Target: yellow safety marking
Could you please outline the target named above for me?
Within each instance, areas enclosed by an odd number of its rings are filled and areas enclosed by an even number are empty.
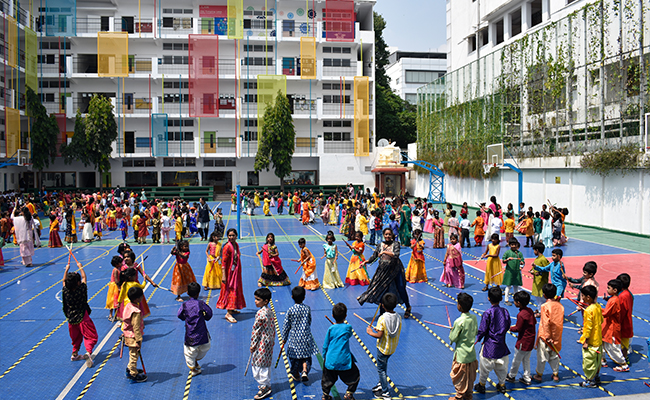
[[[101,371],[113,354],[117,348],[121,341],[121,338],[118,339],[104,360],[97,369],[89,381],[81,392],[77,398],[77,400],[81,400],[85,395]]]

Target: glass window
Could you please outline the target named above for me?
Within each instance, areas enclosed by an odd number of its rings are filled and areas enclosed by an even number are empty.
[[[145,172],[140,171],[136,172],[125,172],[125,186],[130,187],[151,187],[158,186],[157,172]]]
[[[161,186],[198,186],[198,171],[163,171],[161,174]]]

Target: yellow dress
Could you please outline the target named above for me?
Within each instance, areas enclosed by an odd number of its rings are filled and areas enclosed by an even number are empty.
[[[501,285],[503,280],[503,274],[495,275],[502,271],[501,265],[501,261],[499,257],[500,249],[500,245],[496,245],[496,246],[489,242],[488,247],[489,255],[490,255],[495,257],[489,257],[486,264],[485,279],[484,281],[486,285],[493,284],[497,285]]]
[[[329,224],[332,225],[337,225],[336,211],[336,207],[335,204],[331,203],[333,204],[329,204],[330,211],[329,218]]]
[[[265,197],[264,202],[263,211],[265,216],[269,216],[270,214],[270,199],[266,198]]]
[[[221,254],[222,245],[220,241],[216,243],[209,243],[208,248],[209,256],[208,256],[202,283],[202,287],[209,289],[220,289],[222,281]]]
[[[254,197],[254,201],[255,207],[259,207],[260,205],[260,196],[258,192],[255,192]]]
[[[353,253],[350,259],[349,267],[346,276],[345,283],[352,285],[360,285],[364,286],[369,284],[370,282],[365,268],[360,266],[365,260],[363,253],[365,248],[365,243],[356,241],[351,245]]]
[[[405,273],[406,280],[410,283],[416,283],[427,282],[428,280],[426,272],[425,261],[423,252],[425,243],[421,240],[412,239],[411,242],[412,254]]]

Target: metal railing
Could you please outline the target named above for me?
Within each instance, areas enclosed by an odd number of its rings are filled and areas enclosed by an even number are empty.
[[[350,140],[351,141],[324,141],[324,150],[323,148],[324,153],[339,153],[350,154],[354,153],[354,142]]]
[[[101,26],[101,17],[80,17],[76,19],[76,26],[77,34],[89,33],[92,34],[97,32],[102,31]]]
[[[299,137],[297,132],[294,145],[294,154],[315,154],[317,151],[317,140],[315,136],[310,139],[309,137]]]
[[[357,72],[357,62],[352,60],[349,67],[337,66],[323,66],[323,76],[356,76]]]
[[[256,141],[245,141],[245,140],[241,142],[241,156],[244,157],[252,157],[256,156],[257,151],[258,147],[258,142]]]
[[[115,112],[118,114],[149,114],[152,104],[148,98],[139,98],[137,97],[127,98],[127,103],[125,104],[122,97],[116,99],[117,104]]]
[[[354,117],[354,105],[350,103],[341,104],[339,103],[328,103],[323,105],[323,115],[339,115],[343,114],[345,116]]]
[[[215,138],[212,140],[205,138],[201,139],[200,152],[203,154],[211,154],[236,153],[236,144],[234,140],[230,143],[224,144],[219,145],[219,138]]]
[[[114,23],[114,32],[127,32],[131,35],[137,35],[141,32],[142,33],[153,33],[153,26],[154,20],[151,18],[144,18],[140,19],[136,16],[134,18],[132,23],[126,20],[119,18],[115,18]]]

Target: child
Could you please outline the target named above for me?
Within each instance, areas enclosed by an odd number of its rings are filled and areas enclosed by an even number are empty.
[[[267,194],[264,197],[263,203],[264,201],[263,210],[265,216],[270,216],[270,202],[271,202]]]
[[[462,292],[457,295],[457,309],[461,313],[460,317],[455,320],[449,336],[451,344],[456,343],[450,376],[456,390],[456,394],[455,399],[471,399],[472,395],[472,386],[476,378],[476,371],[478,368],[478,361],[476,358],[474,341],[478,331],[478,324],[475,316],[470,313],[473,303],[472,295]]]
[[[68,243],[77,243],[77,231],[75,219],[72,211],[68,210],[66,213],[66,231],[65,241]]]
[[[94,238],[93,227],[88,214],[84,213],[81,219],[80,224],[83,224],[82,236],[82,240],[87,243],[91,242]]]
[[[369,221],[367,217],[367,211],[364,209],[362,209],[359,214],[358,218],[356,220],[359,225],[359,228],[355,234],[355,239],[358,240],[357,236],[360,231],[362,236],[361,238],[361,242],[363,243],[363,237],[365,237],[368,233],[368,225]]]
[[[466,213],[461,213],[460,227],[461,235],[460,241],[461,247],[461,248],[464,247],[464,243],[466,242],[468,248],[471,248],[470,236],[469,231],[471,225]]]
[[[518,291],[513,296],[515,306],[520,310],[516,318],[516,325],[510,327],[510,331],[518,334],[513,360],[509,373],[506,378],[507,382],[514,383],[520,364],[523,363],[523,374],[519,382],[527,385],[531,385],[530,366],[530,357],[535,343],[536,329],[535,331],[536,320],[532,311],[528,306],[530,299],[528,292],[522,291]]]
[[[196,282],[196,279],[192,269],[188,262],[190,253],[189,244],[186,240],[179,240],[176,246],[172,249],[171,254],[176,256],[176,263],[174,267],[171,288],[172,293],[177,294],[176,301],[182,302],[181,294],[186,292],[189,282]]]
[[[130,301],[126,306],[123,313],[123,317],[122,330],[124,338],[124,343],[129,349],[129,362],[127,366],[127,378],[135,382],[144,382],[148,379],[146,375],[137,369],[137,362],[140,355],[143,337],[144,321],[139,305],[144,296],[142,288],[138,287],[131,287],[128,292],[128,297]]]
[[[484,228],[485,222],[481,215],[481,211],[480,210],[476,212],[476,217],[470,226],[474,227],[474,233],[475,245],[481,247],[485,233]]]
[[[344,322],[347,315],[347,307],[342,303],[338,303],[333,306],[332,315],[336,323],[329,327],[324,340],[322,355],[324,360],[321,385],[323,394],[322,400],[333,400],[329,393],[331,389],[339,378],[348,386],[343,400],[354,400],[354,392],[356,391],[360,378],[360,373],[355,363],[355,359],[350,350],[349,344],[349,340],[352,335],[352,327]]]
[[[275,237],[273,233],[268,233],[266,237],[266,243],[263,245],[261,250],[257,252],[258,256],[262,253],[262,262],[264,268],[258,281],[258,286],[286,286],[291,284],[291,283],[286,273],[283,269],[277,246],[275,243]]]
[[[259,308],[256,314],[251,336],[250,349],[251,355],[251,364],[253,376],[258,384],[259,391],[254,397],[255,400],[263,399],[271,395],[272,390],[270,376],[274,342],[275,338],[274,319],[273,313],[268,306],[272,296],[271,291],[267,288],[259,288],[254,292],[255,306]],[[267,198],[265,198],[265,208],[267,205]]]
[[[536,211],[533,219],[534,235],[533,239],[534,243],[536,243],[540,242],[540,238],[542,231],[542,227],[543,225],[542,220],[540,217],[540,213]]]
[[[334,244],[335,238],[332,231],[328,231],[327,235],[325,239],[327,243],[323,245],[324,251],[324,255],[320,258],[326,257],[323,281],[323,288],[328,289],[333,289],[344,286],[339,274],[337,265],[338,253],[337,245]]]
[[[388,226],[392,230],[395,237],[395,238],[399,238],[399,224],[395,219],[395,214],[391,214],[389,217],[389,221],[390,219]]]
[[[175,225],[174,223],[175,238],[176,242],[177,242],[181,241],[182,237],[183,227],[183,221],[181,215],[181,213],[177,211],[175,214]]]
[[[580,278],[572,278],[567,276],[567,281],[570,282],[569,286],[579,291],[583,286],[587,286],[591,285],[599,289],[599,285],[595,279],[595,274],[597,271],[597,264],[593,261],[588,261],[583,267],[583,276]],[[581,293],[578,292],[577,301],[581,301]]]
[[[421,222],[421,218],[418,210],[413,210],[413,214],[411,218],[412,230],[422,230]]]
[[[347,244],[352,252],[352,254],[346,276],[345,283],[351,285],[358,285],[365,286],[369,284],[370,282],[365,266],[362,265],[365,260],[363,253],[366,245],[363,242],[363,234],[360,230],[355,233],[355,242],[351,245]]]
[[[502,299],[502,292],[499,286],[488,289],[488,298],[492,307],[483,313],[477,336],[477,342],[485,339],[479,356],[480,360],[480,367],[479,382],[474,386],[474,390],[482,394],[485,394],[485,385],[489,374],[493,369],[498,378],[497,391],[501,393],[505,393],[506,389],[504,384],[507,373],[508,359],[510,352],[505,341],[505,336],[510,326],[510,316],[507,310],[499,306],[499,303]]]
[[[516,238],[512,237],[509,242],[510,249],[505,252],[503,256],[502,261],[505,267],[505,271],[503,275],[503,285],[505,285],[505,304],[511,306],[512,304],[509,299],[510,290],[512,286],[513,295],[521,290],[522,282],[521,270],[525,264],[525,260],[523,254],[519,251],[520,243]]]
[[[209,305],[198,299],[201,287],[197,282],[191,282],[188,286],[188,294],[190,298],[182,304],[177,313],[177,317],[185,322],[184,354],[187,365],[190,369],[192,377],[202,373],[198,360],[202,360],[211,346],[210,336],[205,321],[209,321],[212,317],[213,313]]]
[[[123,261],[122,257],[118,256],[114,256],[111,260],[111,264],[113,268],[111,274],[111,278],[107,295],[105,308],[109,310],[109,316],[108,318],[111,323],[115,321],[114,313],[117,309],[119,305],[118,299],[120,291],[120,286],[117,285],[120,283],[120,274]]]
[[[49,238],[48,247],[55,248],[62,247],[62,243],[59,234],[59,223],[55,215],[51,213],[50,217],[50,231]]]
[[[582,344],[583,365],[583,370],[586,380],[579,384],[583,387],[592,388],[601,382],[598,375],[601,365],[602,339],[602,327],[603,319],[601,306],[596,302],[597,296],[597,289],[593,286],[583,286],[581,290],[583,302],[589,306],[583,311],[583,323],[582,334],[578,342]]]
[[[376,237],[377,229],[376,231],[377,210],[372,210],[370,214],[370,217],[368,225],[369,228],[370,236],[369,244],[375,246],[376,244]]]
[[[204,290],[216,289],[220,289],[222,281],[221,260],[221,251],[222,245],[218,237],[217,232],[213,232],[210,236],[209,242],[206,251],[207,260],[202,282]]]
[[[306,248],[306,242],[304,238],[301,238],[297,241],[301,250],[299,260],[291,260],[293,261],[300,262],[303,272],[299,281],[299,286],[305,289],[311,290],[313,291],[318,289],[320,285],[316,272],[316,262],[314,257],[310,250]]]
[[[549,272],[550,279],[552,283],[556,286],[557,290],[557,296],[561,298],[563,297],[564,292],[567,282],[566,278],[566,274],[564,264],[561,260],[563,255],[562,249],[554,249],[552,252],[552,258],[553,262],[548,265],[544,267],[536,267],[536,270],[540,272]]]
[[[513,214],[510,212],[506,214],[506,218],[503,223],[504,231],[505,229],[505,234],[506,242],[508,242],[509,243],[511,238],[514,238],[515,222]]]
[[[485,251],[480,258],[488,257],[486,264],[485,279],[485,286],[481,291],[487,291],[491,283],[498,286],[503,282],[503,277],[499,260],[500,246],[500,238],[499,234],[495,233],[491,235],[491,243],[489,243]]]
[[[629,372],[630,370],[621,350],[621,335],[620,312],[620,301],[618,295],[623,287],[620,280],[616,279],[608,281],[607,288],[608,299],[606,307],[602,314],[604,320],[602,328],[603,349],[617,365],[612,369],[616,372]],[[602,367],[607,368],[607,363],[603,354],[602,361]]]
[[[543,242],[538,242],[533,245],[533,251],[536,258],[533,262],[530,272],[533,276],[532,290],[532,294],[535,298],[538,310],[534,313],[536,318],[540,318],[540,306],[546,302],[544,297],[543,288],[548,282],[548,272],[542,272],[538,271],[538,267],[542,268],[547,266],[549,262],[543,254],[545,249]]]
[[[146,239],[148,235],[148,229],[147,227],[148,223],[148,219],[144,212],[137,221],[138,243],[140,244],[144,244],[146,243]]]
[[[439,280],[447,287],[456,287],[462,289],[464,289],[465,275],[460,244],[459,245],[457,235],[451,233],[450,238],[450,242],[447,246],[446,252],[443,261],[443,271]]]
[[[281,337],[285,344],[286,348],[286,352],[291,364],[291,376],[295,382],[302,381],[306,383],[309,379],[308,375],[311,369],[313,355],[318,353],[318,349],[311,332],[311,310],[309,306],[303,304],[305,296],[305,288],[301,286],[297,286],[292,289],[291,294],[295,304],[288,309],[283,324]]]
[[[122,239],[125,243],[128,236],[128,220],[126,215],[123,215],[118,228],[121,232]]]
[[[102,231],[102,225],[101,220],[100,213],[98,210],[96,213],[95,211],[95,216],[94,221],[95,221],[94,225],[94,229],[93,233],[97,240],[101,240],[102,236],[103,236]]]
[[[526,237],[526,243],[524,247],[531,247],[535,242],[533,238],[535,232],[533,215],[534,214],[530,211],[527,212],[526,225],[525,233]]]
[[[92,354],[93,349],[97,342],[98,338],[97,332],[94,324],[90,317],[91,309],[88,304],[87,289],[87,278],[82,264],[77,261],[77,267],[80,273],[74,272],[69,273],[70,263],[67,264],[64,273],[63,282],[62,297],[63,311],[68,321],[70,338],[72,339],[73,349],[71,361],[86,360],[86,367],[93,367]],[[78,354],[82,342],[83,340],[86,348],[86,354],[82,355]]]
[[[418,229],[413,231],[412,237],[410,245],[412,249],[412,254],[405,273],[406,280],[411,283],[419,283],[428,281],[426,271],[424,254],[423,252],[425,244],[424,240],[422,238],[422,231]]]
[[[391,398],[387,377],[387,364],[390,357],[395,351],[398,344],[401,331],[401,318],[399,314],[395,313],[394,309],[397,304],[397,298],[395,294],[391,293],[387,293],[383,295],[380,306],[384,312],[378,319],[376,328],[368,325],[366,331],[369,335],[377,339],[377,369],[379,377],[379,382],[372,390],[378,398]]]
[[[633,329],[633,325],[632,312],[634,299],[629,289],[630,283],[630,277],[628,273],[624,273],[615,278],[621,281],[621,290],[618,296],[619,297],[621,312],[620,311],[621,323],[621,343],[622,351],[628,365],[630,364],[628,357],[628,351],[630,347],[630,341],[634,334]]]
[[[161,224],[160,215],[158,211],[154,212],[152,220],[151,218],[152,234],[152,239],[153,243],[160,243],[161,231]]]
[[[553,371],[553,379],[555,382],[559,381],[559,352],[562,347],[563,320],[564,314],[564,308],[556,297],[557,288],[552,284],[546,283],[543,288],[543,291],[546,302],[541,305],[540,310],[540,323],[538,335],[537,350],[537,359],[536,374],[531,378],[537,382],[542,382],[542,377],[545,367],[547,361]]]
[[[130,301],[128,294],[129,290],[133,287],[137,287],[144,289],[145,285],[138,282],[137,270],[125,262],[131,257],[125,256],[124,260],[125,260],[124,266],[127,266],[120,274],[120,278],[118,284],[120,291],[117,302],[119,306],[116,316],[123,319],[123,314],[126,306]],[[144,297],[138,306],[143,319],[150,315],[150,310],[147,302]]]
[[[163,209],[163,214],[161,218],[161,224],[162,242],[163,244],[168,243],[170,243],[169,234],[169,233],[171,229],[171,219]]]

